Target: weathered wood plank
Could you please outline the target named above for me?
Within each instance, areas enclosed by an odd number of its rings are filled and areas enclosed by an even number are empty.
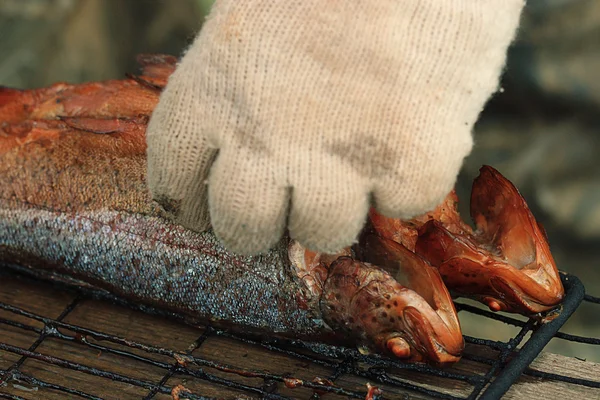
[[[527,376],[523,376],[517,383],[513,385],[504,398],[509,399],[577,399],[600,399],[600,389],[596,389],[570,383],[541,379]],[[542,353],[532,364],[530,368],[534,370],[550,373],[562,375],[574,378],[589,380],[600,382],[600,364],[562,356],[550,353]]]

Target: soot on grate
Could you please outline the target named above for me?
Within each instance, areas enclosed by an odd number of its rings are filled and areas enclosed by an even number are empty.
[[[365,398],[406,398],[407,393],[421,398],[458,399],[499,399],[522,374],[600,389],[600,381],[585,380],[541,371],[528,367],[552,337],[600,346],[600,340],[557,332],[583,300],[600,307],[600,299],[584,294],[583,286],[577,277],[562,275],[566,295],[561,315],[550,323],[542,325],[533,320],[524,321],[457,302],[458,311],[516,326],[518,333],[505,341],[494,341],[465,335],[466,349],[462,361],[455,367],[442,370],[427,366],[408,364],[377,355],[363,355],[358,350],[292,340],[263,340],[244,337],[208,326],[201,329],[197,337],[188,335],[199,331],[183,325],[169,333],[173,337],[170,346],[165,346],[146,324],[142,341],[129,327],[116,333],[114,327],[125,323],[90,328],[76,319],[78,310],[100,302],[107,304],[119,303],[151,313],[178,319],[182,317],[159,310],[132,304],[95,289],[73,288],[53,283],[52,288],[67,296],[66,306],[53,318],[28,310],[17,301],[12,304],[0,302],[0,325],[16,333],[15,337],[31,337],[31,342],[0,338],[0,398],[12,399],[33,398],[25,395],[32,391],[45,391],[59,398],[107,399],[95,388],[114,383],[123,393],[111,394],[110,398],[133,398],[156,399],[163,398],[200,399],[220,397],[279,399],[302,398],[320,399]],[[40,285],[48,285],[28,276],[16,266],[0,267],[0,279],[10,279],[22,285],[32,286],[31,293],[38,293]],[[108,356],[116,358],[117,370],[100,360]],[[70,378],[58,380],[48,373],[39,373],[48,369]],[[98,361],[91,364],[85,353],[96,352]],[[96,386],[85,386],[81,377],[93,378]],[[2,390],[10,385],[18,390]],[[74,315],[74,322],[66,322]]]

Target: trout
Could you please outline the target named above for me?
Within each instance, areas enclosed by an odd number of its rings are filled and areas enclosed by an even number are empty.
[[[518,230],[518,234],[527,236],[531,245],[518,247],[505,257],[501,246],[515,241],[514,228],[502,230],[515,214],[530,213],[523,202],[504,212],[478,214],[478,232],[474,232],[457,216],[454,193],[433,212],[410,221],[389,220],[373,212],[358,245],[333,255],[314,253],[286,237],[272,250],[257,256],[239,256],[226,251],[211,232],[193,232],[173,222],[168,213],[152,200],[146,185],[146,152],[145,131],[148,119],[177,61],[171,56],[148,55],[139,57],[143,74],[124,79],[75,85],[58,83],[47,88],[24,91],[0,87],[0,262],[17,264],[47,278],[100,288],[132,301],[183,314],[196,323],[206,323],[254,334],[303,339],[341,345],[358,346],[411,361],[445,365],[459,361],[464,345],[459,322],[444,276],[453,291],[479,299],[493,308],[528,314],[546,311],[561,301],[563,292],[558,273],[537,225]],[[460,290],[465,280],[452,274],[458,260],[469,263],[469,274],[477,268],[485,272]],[[477,202],[478,211],[496,208],[498,195]],[[487,267],[493,258],[495,269]],[[524,218],[531,225],[535,220]]]

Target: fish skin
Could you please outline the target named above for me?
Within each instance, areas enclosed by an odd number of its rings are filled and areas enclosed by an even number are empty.
[[[282,266],[290,265],[287,259],[287,246],[284,242],[266,254],[250,257],[233,255],[225,250],[211,232],[196,233],[170,223],[159,217],[110,211],[94,211],[71,213],[39,209],[34,206],[15,207],[3,199],[0,203],[0,260],[32,266],[75,277],[124,297],[187,315],[201,321],[211,321],[224,326],[237,326],[250,331],[261,331],[289,337],[328,337],[332,333],[321,318],[319,309],[304,309],[297,299],[302,289],[299,282]]]
[[[395,354],[410,361],[448,364],[458,361],[461,356],[453,349],[448,355],[445,346],[447,339],[434,348],[421,345],[443,320],[434,316],[430,322],[419,314],[413,318],[419,329],[408,332],[402,328],[404,315],[399,308],[396,323],[372,323],[363,330],[359,326],[348,336],[336,313],[324,313],[330,302],[339,299],[348,303],[370,280],[344,291],[327,282],[331,271],[327,267],[337,256],[313,255],[288,238],[265,254],[253,257],[235,255],[225,250],[211,232],[197,233],[169,222],[161,208],[151,200],[146,184],[145,121],[109,119],[79,117],[75,119],[39,121],[21,126],[12,124],[0,141],[0,187],[4,188],[0,201],[0,261],[16,263],[55,277],[55,273],[106,289],[129,300],[186,315],[199,322],[209,321],[218,326],[273,337],[290,337],[341,345],[357,345],[384,353],[397,348],[400,342],[411,347]],[[374,302],[394,294],[401,300],[409,293],[402,305],[418,304],[428,307],[415,292],[403,289],[393,278],[373,265],[356,261],[353,268],[336,270],[336,280],[354,283],[359,277],[382,276],[382,288],[370,297]],[[451,331],[450,343],[462,342],[460,327]],[[447,291],[440,280],[436,290]]]

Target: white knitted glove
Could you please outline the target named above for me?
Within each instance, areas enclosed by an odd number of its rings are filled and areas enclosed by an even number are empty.
[[[370,202],[385,216],[408,218],[434,208],[452,188],[464,158],[472,150],[471,129],[489,96],[496,90],[508,47],[516,30],[524,0],[379,0],[375,1],[269,0],[217,0],[208,21],[170,79],[148,127],[148,183],[154,198],[182,225],[200,231],[209,228],[209,212],[215,233],[232,252],[255,253],[271,247],[289,227],[290,236],[314,251],[333,252],[354,242],[365,221]]]

